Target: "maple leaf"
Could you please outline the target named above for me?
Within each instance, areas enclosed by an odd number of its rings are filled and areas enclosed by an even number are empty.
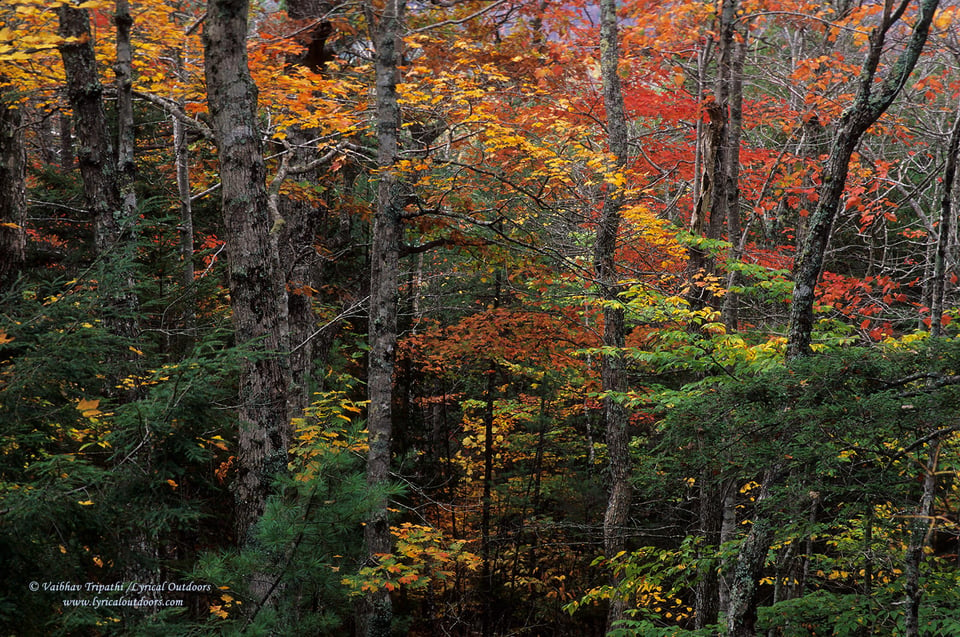
[[[100,399],[92,400],[82,399],[77,402],[76,409],[86,418],[92,418],[100,415],[103,413],[98,408],[100,403]]]

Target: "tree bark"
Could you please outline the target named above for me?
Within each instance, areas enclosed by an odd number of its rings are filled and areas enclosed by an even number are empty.
[[[137,200],[134,188],[135,178],[135,144],[132,84],[133,80],[132,69],[133,49],[131,39],[132,20],[128,0],[116,0],[115,21],[117,37],[115,70],[117,94],[117,137],[118,141],[117,164],[118,191],[121,206],[120,213],[123,225],[133,229],[137,213]]]
[[[493,559],[491,553],[491,523],[493,474],[494,444],[494,435],[493,431],[497,367],[495,362],[491,361],[488,371],[483,419],[484,427],[484,439],[483,458],[484,466],[481,505],[481,592],[482,596],[481,637],[493,636],[494,615],[493,584]]]
[[[735,37],[735,27],[737,2],[726,0],[724,4],[723,17],[721,27],[721,57],[719,82],[725,84],[726,124],[723,145],[723,204],[728,240],[731,244],[729,259],[731,263],[738,263],[743,255],[745,237],[740,237],[742,233],[739,180],[741,134],[742,136],[743,69],[747,43],[745,34],[739,42]],[[733,289],[739,282],[739,273],[735,268],[727,272],[726,289],[722,305],[721,320],[729,330],[736,330],[739,322],[739,296]]]
[[[940,449],[940,440],[927,443],[927,460],[924,466],[924,472],[922,494],[911,527],[910,538],[906,553],[904,567],[905,611],[904,625],[905,629],[904,637],[917,637],[921,634],[919,622],[919,611],[923,593],[920,583],[921,576],[920,567],[935,524],[934,509],[937,481],[936,473]]]
[[[604,552],[610,558],[624,549],[632,492],[626,411],[615,395],[626,390],[626,377],[619,351],[607,349],[601,356],[601,387],[604,394],[603,404],[610,479],[610,489],[603,525]],[[598,227],[594,257],[594,270],[603,306],[603,346],[615,350],[622,350],[625,345],[624,311],[619,299],[620,288],[615,259],[620,224],[623,197],[621,189],[608,184]],[[616,5],[615,0],[600,0],[600,45],[604,106],[606,111],[608,144],[615,158],[615,169],[622,170],[626,167],[628,151],[628,132],[618,67],[620,62]],[[614,622],[623,619],[626,608],[625,600],[613,599],[608,610],[607,625],[608,631]]]
[[[194,232],[189,170],[189,150],[183,122],[175,115],[171,117],[173,132],[173,139],[180,213],[180,221],[178,226],[179,238],[179,255],[181,266],[180,278],[185,297],[182,324],[184,335],[181,340],[185,348],[193,342],[196,316],[196,306],[193,288],[195,284],[194,247]]]
[[[817,206],[809,221],[809,226],[794,268],[794,284],[788,333],[787,358],[791,359],[811,354],[815,287],[821,274],[827,245],[842,199],[851,156],[865,131],[886,111],[908,79],[923,49],[934,14],[939,4],[939,0],[921,0],[910,38],[905,48],[891,68],[885,80],[878,86],[873,85],[882,54],[886,35],[892,25],[898,21],[911,2],[905,1],[893,10],[890,3],[886,4],[880,25],[871,32],[869,50],[862,66],[856,95],[852,104],[841,116],[827,162],[822,173]]]
[[[948,254],[949,240],[953,215],[952,208],[953,193],[957,167],[958,154],[960,154],[960,109],[958,109],[946,152],[946,161],[943,176],[943,190],[941,202],[941,212],[938,227],[937,239],[930,296],[930,335],[936,337],[942,334],[942,320],[944,308],[944,291]]]
[[[398,157],[401,119],[397,90],[401,20],[405,4],[404,0],[387,0],[380,12],[379,20],[374,20],[374,9],[370,4],[366,7],[370,28],[374,30],[375,54],[377,138],[379,178],[371,244],[368,395],[369,401],[367,426],[369,441],[366,477],[372,491],[377,492],[388,483],[391,459],[393,379],[397,338],[398,278],[400,245],[402,236],[401,216],[405,198],[402,180],[392,169]],[[390,634],[393,615],[391,598],[387,590],[371,592],[366,599],[363,620],[368,637],[382,637]],[[388,504],[385,500],[378,503],[365,527],[365,540],[369,560],[375,563],[377,554],[390,552],[393,546],[389,523]]]
[[[750,530],[741,544],[734,569],[729,579],[729,595],[726,614],[727,634],[733,637],[756,637],[755,623],[757,616],[757,592],[767,553],[773,541],[775,529],[773,521],[764,509],[772,486],[778,481],[782,470],[779,466],[766,471],[755,505],[754,519]]]
[[[82,178],[86,203],[93,215],[95,248],[98,255],[102,255],[115,245],[120,235],[120,202],[113,145],[103,104],[103,88],[98,74],[88,10],[62,5],[56,9],[59,20],[58,35],[74,40],[59,47],[66,75],[66,91],[73,115],[77,140],[77,157]]]
[[[707,551],[712,554],[717,552],[721,543],[721,524],[724,507],[723,484],[713,480],[706,470],[700,472],[698,509],[699,527],[698,531]],[[711,568],[699,573],[695,591],[695,629],[702,629],[717,622],[720,608],[720,583],[717,569]]]
[[[59,36],[73,39],[59,47],[66,78],[66,92],[73,115],[77,140],[77,156],[83,184],[85,202],[93,217],[96,256],[103,261],[99,286],[105,305],[104,323],[113,334],[133,339],[139,335],[139,324],[136,314],[139,305],[134,291],[135,281],[131,270],[135,248],[134,232],[137,224],[134,202],[132,211],[125,209],[121,201],[118,170],[114,146],[103,103],[103,89],[98,73],[88,10],[62,5],[57,8]],[[125,132],[132,148],[132,124]]]
[[[234,489],[237,534],[241,545],[252,543],[256,523],[264,511],[276,475],[285,471],[291,434],[286,411],[287,368],[285,354],[288,350],[286,291],[276,252],[271,246],[262,144],[257,117],[257,89],[249,73],[246,51],[248,0],[209,0],[203,37],[208,104],[218,148],[222,194],[222,212],[227,251],[232,316],[237,341],[258,348],[253,357],[244,364],[240,379],[238,474]],[[257,581],[251,583],[253,594],[265,594],[267,582]]]
[[[20,107],[12,103],[12,96],[5,94],[0,96],[0,292],[16,279],[22,269],[26,256],[26,201],[25,197],[26,157]]]

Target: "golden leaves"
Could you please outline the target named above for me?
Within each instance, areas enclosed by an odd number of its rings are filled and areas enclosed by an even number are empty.
[[[80,399],[75,408],[82,413],[84,418],[94,418],[104,413],[99,410],[100,399],[94,400]]]

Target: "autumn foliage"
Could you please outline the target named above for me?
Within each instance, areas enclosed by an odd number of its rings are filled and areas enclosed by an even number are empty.
[[[199,0],[148,0],[130,3],[135,171],[121,170],[122,85],[115,0],[13,0],[0,7],[0,556],[8,572],[0,590],[0,624],[8,634],[148,634],[671,635],[960,635],[957,404],[960,379],[956,160],[960,134],[957,2],[625,1],[617,5],[617,74],[627,137],[617,146],[604,81],[599,4],[578,1],[470,0],[425,3],[292,0],[251,4],[242,52],[211,51],[212,6]],[[850,153],[812,294],[811,346],[794,356],[799,264],[819,226],[845,127],[898,73],[926,11],[934,9],[912,73]],[[106,585],[115,582],[197,584],[201,589],[145,595],[161,606],[93,605],[93,594],[50,591],[50,583]],[[249,72],[251,119],[237,129],[215,96],[240,94],[213,92],[210,59],[243,59]],[[99,106],[105,153],[98,155],[64,61],[89,44],[94,78],[84,97]],[[608,498],[615,478],[630,482],[626,521],[615,525],[624,550],[609,551]],[[94,176],[136,204],[130,219],[91,195]],[[613,201],[618,223],[609,256],[596,248]],[[611,410],[624,414],[624,458],[606,432]],[[258,149],[256,161],[227,163],[238,140]],[[89,27],[89,36],[65,36],[66,19]],[[390,250],[397,264],[386,276],[375,268]],[[383,405],[370,392],[385,378]],[[260,447],[277,453],[252,463]]]

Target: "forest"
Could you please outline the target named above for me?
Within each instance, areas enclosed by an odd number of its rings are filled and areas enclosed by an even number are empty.
[[[944,0],[4,0],[0,6],[0,565],[0,635],[196,635],[748,637],[960,636],[960,242],[957,171],[960,148],[960,1]]]

